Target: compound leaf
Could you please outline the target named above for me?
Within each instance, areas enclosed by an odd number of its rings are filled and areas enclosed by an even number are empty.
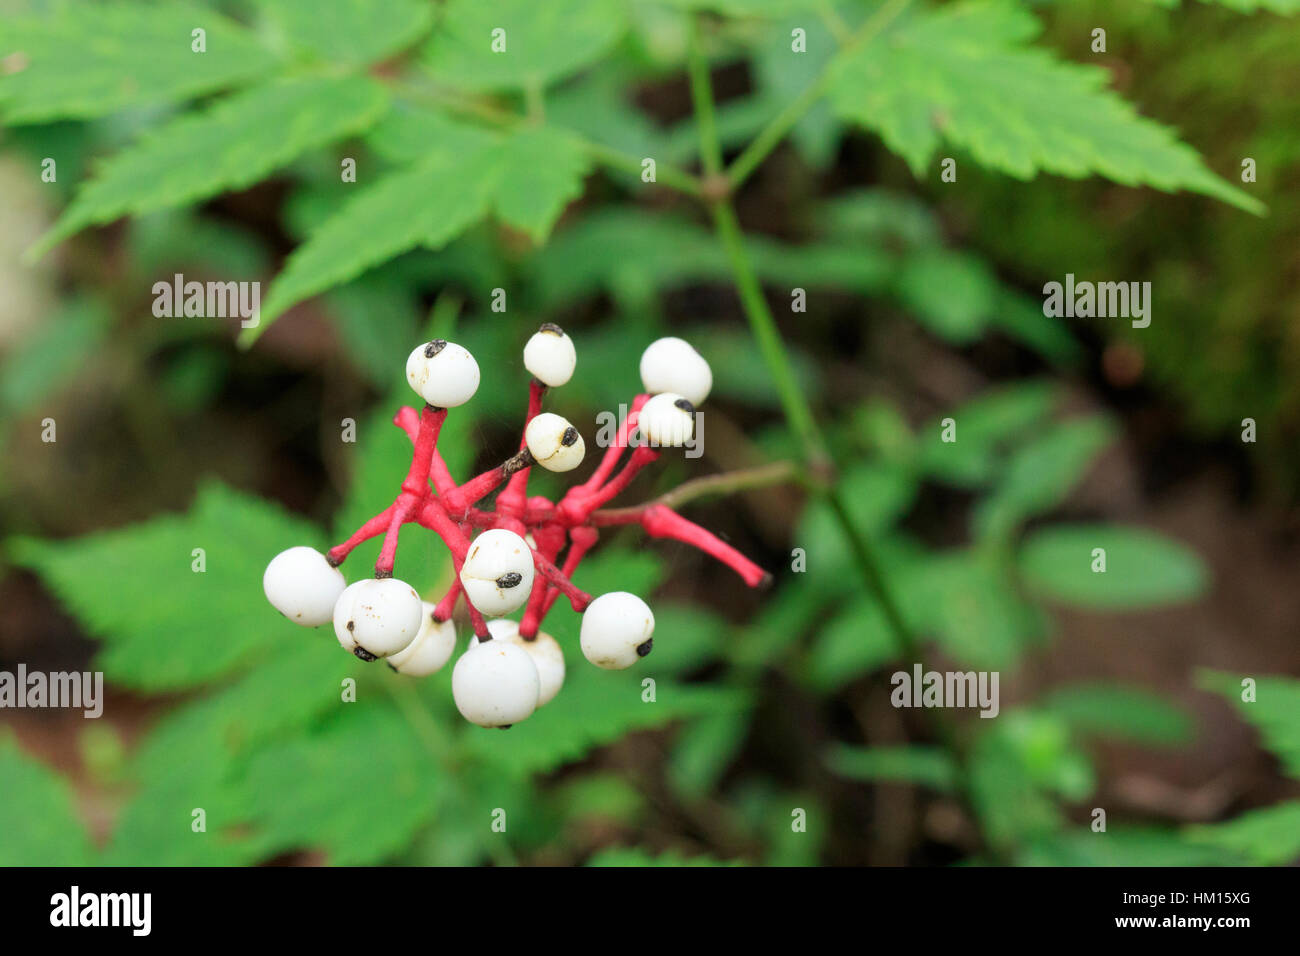
[[[319,531],[274,505],[214,483],[203,486],[187,515],[166,514],[129,527],[94,533],[71,541],[14,540],[9,548],[14,561],[37,572],[63,602],[104,645],[97,659],[106,676],[124,686],[149,690],[181,689],[216,679],[263,654],[276,639],[304,639],[270,609],[262,595],[261,576],[270,558],[294,543],[320,547]],[[204,548],[205,571],[192,570],[195,548]]]
[[[128,213],[137,215],[172,206],[185,205],[221,192],[253,185],[308,150],[361,131],[377,119],[386,107],[387,97],[383,87],[371,80],[334,77],[309,77],[278,82],[232,95],[204,112],[183,115],[146,134],[141,140],[112,157],[82,189],[58,222],[32,249],[32,254],[40,254],[87,225],[106,222]]]
[[[276,60],[249,32],[213,10],[182,3],[159,4],[115,1],[103,3],[69,3],[57,5],[52,16],[41,18],[12,18],[0,25],[0,58],[12,65],[0,83],[0,113],[9,124],[45,122],[57,118],[93,118],[129,107],[174,102],[249,81],[276,66]],[[193,51],[192,30],[204,29],[205,52]]]
[[[1192,148],[1178,141],[1170,129],[1142,117],[1108,86],[1109,74],[1102,68],[1063,62],[1049,52],[1025,45],[1040,31],[1035,17],[1019,5],[1000,0],[970,0],[917,14],[851,51],[836,66],[829,99],[839,115],[879,132],[888,147],[902,156],[918,177],[925,173],[942,141],[965,149],[982,165],[1025,180],[1043,171],[1078,179],[1096,173],[1126,185],[1149,185],[1165,191],[1186,189],[1209,195],[1251,212],[1261,213],[1264,204],[1210,172]]]

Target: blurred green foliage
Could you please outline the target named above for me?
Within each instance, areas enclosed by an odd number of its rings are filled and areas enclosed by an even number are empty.
[[[1217,427],[1240,393],[1260,421],[1293,422],[1285,353],[1267,344],[1294,293],[1255,268],[1253,285],[1232,279],[1295,228],[1280,172],[1296,155],[1282,97],[1268,101],[1251,134],[1274,217],[1260,227],[1261,198],[1211,170],[1236,170],[1236,160],[1201,156],[1110,88],[1110,74],[1050,51],[1080,55],[1092,14],[1044,6],[1049,44],[1038,42],[1037,4],[972,0],[946,5],[786,0],[596,0],[247,2],[227,4],[38,4],[0,23],[0,106],[13,157],[59,156],[59,219],[28,253],[59,255],[77,293],[4,347],[0,427],[27,423],[60,394],[103,388],[152,417],[132,438],[149,452],[128,481],[181,471],[171,508],[119,527],[58,539],[38,516],[10,522],[6,560],[35,572],[100,646],[94,662],[119,689],[185,695],[125,757],[109,736],[85,740],[86,761],[123,803],[103,847],[84,836],[67,782],[0,740],[0,807],[37,825],[0,847],[2,863],[245,864],[308,848],[339,864],[578,862],[607,866],[838,862],[834,828],[861,830],[862,787],[904,783],[963,805],[971,827],[951,848],[966,861],[1033,864],[1284,863],[1296,855],[1294,801],[1189,830],[1123,824],[1101,836],[1080,825],[1099,786],[1090,744],[1098,737],[1176,748],[1193,736],[1186,714],[1143,688],[1081,682],[946,732],[917,723],[914,742],[881,741],[842,716],[908,658],[887,607],[862,586],[859,563],[831,507],[813,498],[773,555],[804,549],[808,573],[785,572],[752,616],[675,597],[656,599],[656,654],[629,674],[572,666],[561,698],[506,734],[464,725],[451,703],[448,672],[417,683],[341,655],[329,634],[299,632],[266,609],[257,584],[268,557],[287,546],[335,541],[392,498],[410,443],[391,425],[399,360],[429,316],[441,335],[470,302],[454,333],[487,370],[491,385],[449,419],[441,445],[455,473],[466,474],[517,414],[522,337],[547,318],[579,331],[580,373],[554,400],[575,421],[626,401],[644,343],[666,331],[689,336],[715,367],[715,401],[744,424],[749,454],[786,457],[795,440],[779,417],[778,377],[740,324],[682,315],[681,298],[730,284],[731,264],[700,211],[666,189],[700,158],[695,119],[657,117],[643,104],[681,74],[691,16],[703,23],[716,73],[744,72],[744,90],[719,102],[717,135],[734,155],[809,88],[820,93],[792,126],[782,224],[745,241],[756,272],[778,302],[797,287],[847,313],[856,330],[898,315],[953,352],[1006,341],[1036,370],[919,423],[903,401],[846,390],[825,374],[840,333],[808,313],[789,323],[784,360],[803,396],[823,414],[851,522],[875,541],[905,626],[950,666],[1007,672],[1053,645],[1052,603],[1101,611],[1156,608],[1202,595],[1208,574],[1187,547],[1139,527],[1060,521],[1062,506],[1118,432],[1108,416],[1068,412],[1055,376],[1077,368],[1086,350],[1009,275],[1124,274],[1152,238],[1095,197],[1112,186],[985,179],[978,167],[1024,180],[1041,172],[1214,197],[1167,207],[1235,239],[1174,238],[1157,288],[1185,288],[1178,335],[1143,336],[1154,365]],[[285,428],[274,404],[302,368],[244,371],[270,340],[236,353],[220,326],[139,321],[152,280],[182,269],[196,276],[274,277],[246,346],[292,309],[317,308],[330,324],[327,372],[374,402],[340,461],[321,451],[332,477],[311,521],[257,495],[237,462],[214,467],[148,435],[221,412],[222,399],[263,373],[261,428]],[[1141,105],[1204,94],[1227,53],[1147,32],[1172,14],[1157,9],[1108,14],[1113,47],[1153,67]],[[889,188],[836,178],[841,149],[860,148],[865,130],[922,180],[952,151],[985,255],[968,249],[901,177]],[[673,578],[666,555],[616,539],[587,561],[577,580],[588,591],[652,592]],[[1242,712],[1295,777],[1297,682],[1277,677]],[[398,570],[433,593],[452,573],[443,553],[406,531]],[[914,521],[935,489],[970,500],[946,545],[918,532]],[[1295,59],[1247,21],[1231,40],[1258,53],[1266,80]],[[692,838],[680,848],[644,836],[644,820],[667,811]],[[1226,326],[1215,311],[1253,312],[1276,291],[1267,335],[1249,318]],[[1204,256],[1241,302],[1198,292]],[[576,646],[577,617],[561,605],[547,625],[564,646]],[[253,188],[260,216],[204,203]],[[209,33],[201,61],[176,42],[199,22]],[[786,756],[773,765],[743,758],[756,739]],[[509,318],[483,308],[496,288],[509,290]],[[494,55],[486,39],[500,26],[518,53]],[[1209,116],[1225,122],[1238,101],[1218,92]],[[1183,130],[1189,142],[1218,143],[1210,122]],[[659,187],[641,180],[642,157],[658,159]],[[1230,331],[1255,359],[1216,347]],[[809,52],[791,56],[793,29],[805,30]],[[117,235],[83,231],[130,216]],[[357,161],[356,184],[339,176],[344,159]],[[1289,12],[1292,3],[1224,4]],[[206,572],[191,570],[193,548],[205,549]]]

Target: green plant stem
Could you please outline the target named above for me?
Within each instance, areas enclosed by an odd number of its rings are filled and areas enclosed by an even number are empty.
[[[581,145],[596,162],[609,168],[621,170],[639,176],[642,171],[642,159],[596,142],[579,138]],[[656,181],[681,193],[698,198],[703,194],[702,185],[698,177],[669,165],[656,161]]]
[[[827,92],[837,63],[846,55],[858,49],[876,36],[908,6],[911,0],[890,0],[859,26],[845,42],[836,56],[810,85],[797,97],[785,106],[759,133],[725,171],[731,190],[743,184],[811,108]]]
[[[722,153],[721,142],[717,129],[714,101],[711,87],[710,66],[704,53],[698,17],[691,17],[688,21],[688,50],[687,67],[691,97],[701,146],[701,160],[706,176],[716,176],[722,172]]]
[[[920,646],[891,592],[869,536],[856,523],[836,483],[834,465],[821,432],[794,375],[788,354],[745,247],[743,234],[728,193],[710,198],[708,203],[736,285],[742,307],[767,368],[773,377],[786,419],[800,440],[805,484],[827,504],[849,546],[870,593],[882,608],[899,658],[921,664]],[[721,147],[713,117],[713,100],[708,65],[701,50],[693,19],[688,54],[688,72],[701,140],[701,154],[706,172],[715,158],[720,161]],[[926,710],[938,741],[951,755],[958,769],[958,786],[968,805],[972,804],[970,775],[964,748],[955,724],[943,712]],[[854,43],[864,42],[906,6],[908,0],[897,0],[881,8],[855,35]],[[797,118],[789,119],[792,109],[781,112],[790,122],[765,150],[752,152],[756,167]],[[802,96],[796,103],[809,106],[816,96],[805,104]]]
[[[800,469],[791,461],[777,461],[764,465],[711,475],[686,481],[651,501],[635,506],[613,509],[603,509],[596,513],[605,517],[622,516],[633,518],[645,510],[648,506],[656,504],[675,509],[689,502],[702,498],[728,494],[796,481],[800,476]]]

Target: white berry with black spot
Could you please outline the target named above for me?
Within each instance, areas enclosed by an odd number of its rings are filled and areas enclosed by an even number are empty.
[[[713,382],[711,369],[708,362],[685,340],[675,337],[664,337],[655,341],[644,350],[640,362],[640,374],[644,388],[648,393],[672,392],[685,397],[694,405],[702,404],[708,396]]]
[[[670,392],[665,392],[649,398],[638,413],[637,424],[640,431],[650,445],[654,447],[678,447],[689,443],[694,436],[696,411],[692,403],[682,395]]]
[[[451,620],[439,622],[432,617],[436,606],[428,602],[422,602],[423,615],[421,629],[410,645],[386,659],[386,663],[397,672],[414,677],[429,676],[442,668],[450,658],[455,648],[456,638],[455,626]]]
[[[484,615],[495,617],[507,614],[522,606],[528,598],[533,584],[535,570],[531,551],[522,537],[506,529],[493,529],[480,533],[470,544],[468,554],[460,573],[460,580],[471,603]]]
[[[520,634],[518,622],[508,619],[497,619],[486,623],[493,641],[503,641],[516,644],[529,653],[538,672],[540,684],[538,707],[543,706],[555,698],[563,684],[566,672],[563,652],[558,642],[549,634],[539,631],[531,641]],[[470,647],[477,645],[478,637],[471,637]]]
[[[584,655],[590,662],[603,669],[620,670],[629,667],[651,652],[654,627],[654,616],[647,604],[640,598],[628,592],[608,592],[592,601],[583,614],[580,635],[580,644]]]
[[[570,337],[558,326],[551,323],[545,323],[530,337],[523,350],[524,366],[531,375],[546,386],[555,387],[564,385],[572,378],[576,365],[576,350]]]
[[[585,455],[585,444],[581,435],[564,417],[544,411],[535,416],[525,428],[525,443],[531,455],[540,466],[551,472],[566,472],[578,467]]]
[[[521,647],[510,641],[490,640],[480,644],[475,641],[456,663],[452,675],[453,698],[461,715],[471,722],[486,727],[507,727],[528,717],[537,709],[540,691],[540,679],[532,657]]]
[[[308,546],[296,546],[281,552],[270,561],[263,575],[264,592],[269,602],[288,619],[299,625],[313,627],[332,621],[334,606],[347,584],[344,576],[337,568],[330,565],[323,554]]]
[[[408,647],[420,632],[423,621],[423,603],[414,589],[407,583],[395,578],[358,580],[342,592],[334,609],[333,620],[336,635],[341,645],[360,659],[370,661],[390,656]]]
[[[473,397],[480,383],[480,372],[478,364],[470,352],[461,346],[440,339],[436,339],[416,347],[409,355],[406,365],[407,382],[428,404],[437,408],[448,408],[463,405]]]

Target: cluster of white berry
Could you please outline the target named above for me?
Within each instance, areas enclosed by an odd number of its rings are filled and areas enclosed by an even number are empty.
[[[489,619],[458,660],[452,674],[452,693],[460,713],[474,724],[503,728],[526,718],[557,695],[565,677],[564,656],[555,638],[539,630],[526,637],[517,621],[502,619],[530,599],[536,572],[534,542],[507,528],[494,527],[476,534],[464,551],[458,578],[471,610]],[[348,584],[334,560],[310,547],[298,546],[275,555],[264,572],[263,587],[269,602],[291,621],[310,628],[332,622],[339,644],[365,662],[382,658],[398,673],[419,677],[442,669],[454,652],[457,634],[449,612],[439,621],[437,606],[423,600],[410,584],[387,575]],[[694,407],[706,398],[713,382],[709,365],[689,344],[678,338],[661,338],[645,349],[639,366],[646,393],[637,424],[642,437],[658,447],[682,445],[694,431]],[[655,616],[641,597],[622,591],[603,594],[586,604],[580,630],[580,649],[591,663],[605,669],[626,669],[651,651]],[[479,386],[480,368],[468,349],[437,339],[413,349],[405,365],[408,382],[432,410],[443,410],[469,402]],[[586,447],[578,430],[561,416],[537,410],[523,431],[527,454],[522,467],[535,464],[554,472],[568,472],[582,463]],[[573,341],[558,326],[547,324],[529,339],[523,354],[525,367],[540,386],[553,387],[568,383],[577,364]]]

